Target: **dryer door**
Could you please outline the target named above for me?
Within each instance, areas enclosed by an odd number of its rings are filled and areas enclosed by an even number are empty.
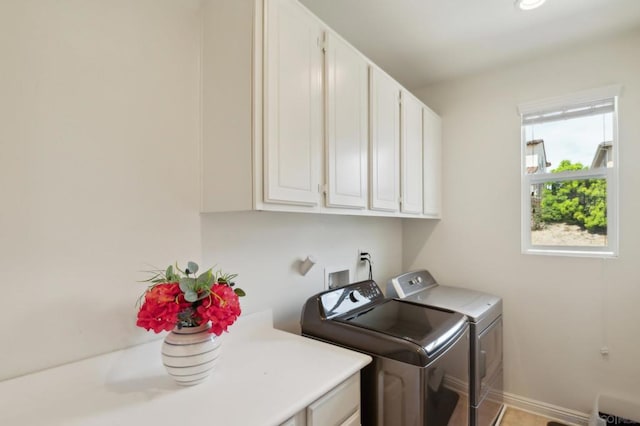
[[[473,405],[479,404],[482,400],[491,390],[492,383],[502,370],[503,352],[503,331],[502,316],[501,316],[479,334],[476,346],[478,366],[475,372],[475,392],[476,400]]]

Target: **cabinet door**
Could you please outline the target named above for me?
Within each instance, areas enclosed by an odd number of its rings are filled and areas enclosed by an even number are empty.
[[[397,211],[399,198],[399,172],[400,160],[399,156],[400,134],[400,86],[391,78],[379,70],[372,67],[370,77],[371,88],[370,93],[371,99],[370,106],[371,134],[370,157],[370,174],[371,180],[370,185],[371,191],[370,206],[372,210]]]
[[[424,160],[423,167],[424,183],[424,208],[423,213],[428,216],[434,218],[441,218],[441,206],[442,191],[441,187],[442,183],[441,173],[442,161],[442,125],[440,117],[430,110],[424,107],[423,112],[424,136],[423,154]]]
[[[407,92],[402,91],[401,116],[402,129],[401,136],[401,212],[413,214],[421,214],[423,209],[423,107],[421,103]]]
[[[298,413],[283,423],[282,423],[278,426],[306,426],[306,411],[304,410]]]
[[[360,410],[358,410],[351,416],[340,425],[341,426],[361,426],[361,415]]]
[[[266,4],[265,35],[264,104],[264,189],[264,201],[268,202],[314,206],[319,204],[320,163],[322,152],[323,59],[322,42],[323,28],[318,20],[294,0],[267,0]]]
[[[357,373],[348,379],[307,407],[307,426],[336,426],[346,424],[354,424],[354,416],[359,421],[360,413],[360,375]]]
[[[367,208],[368,115],[368,64],[360,53],[341,39],[331,33],[327,33],[326,46],[326,82],[327,94],[326,117],[327,141],[326,152],[327,200],[327,206],[355,208]]]

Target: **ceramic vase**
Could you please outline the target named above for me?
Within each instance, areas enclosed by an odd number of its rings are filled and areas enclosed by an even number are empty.
[[[167,371],[176,381],[179,385],[188,386],[198,384],[206,380],[216,365],[221,352],[221,338],[209,332],[210,324],[208,323],[199,326],[176,328],[165,337],[162,347],[162,360]]]

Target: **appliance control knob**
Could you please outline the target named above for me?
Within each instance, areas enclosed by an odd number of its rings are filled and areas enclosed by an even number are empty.
[[[352,291],[349,295],[350,300],[355,303],[359,301],[356,295],[356,292],[354,291]]]

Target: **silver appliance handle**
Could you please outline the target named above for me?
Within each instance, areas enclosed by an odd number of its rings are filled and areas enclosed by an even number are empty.
[[[482,350],[480,350],[479,357],[480,379],[481,379],[485,378],[486,374],[486,351]]]

